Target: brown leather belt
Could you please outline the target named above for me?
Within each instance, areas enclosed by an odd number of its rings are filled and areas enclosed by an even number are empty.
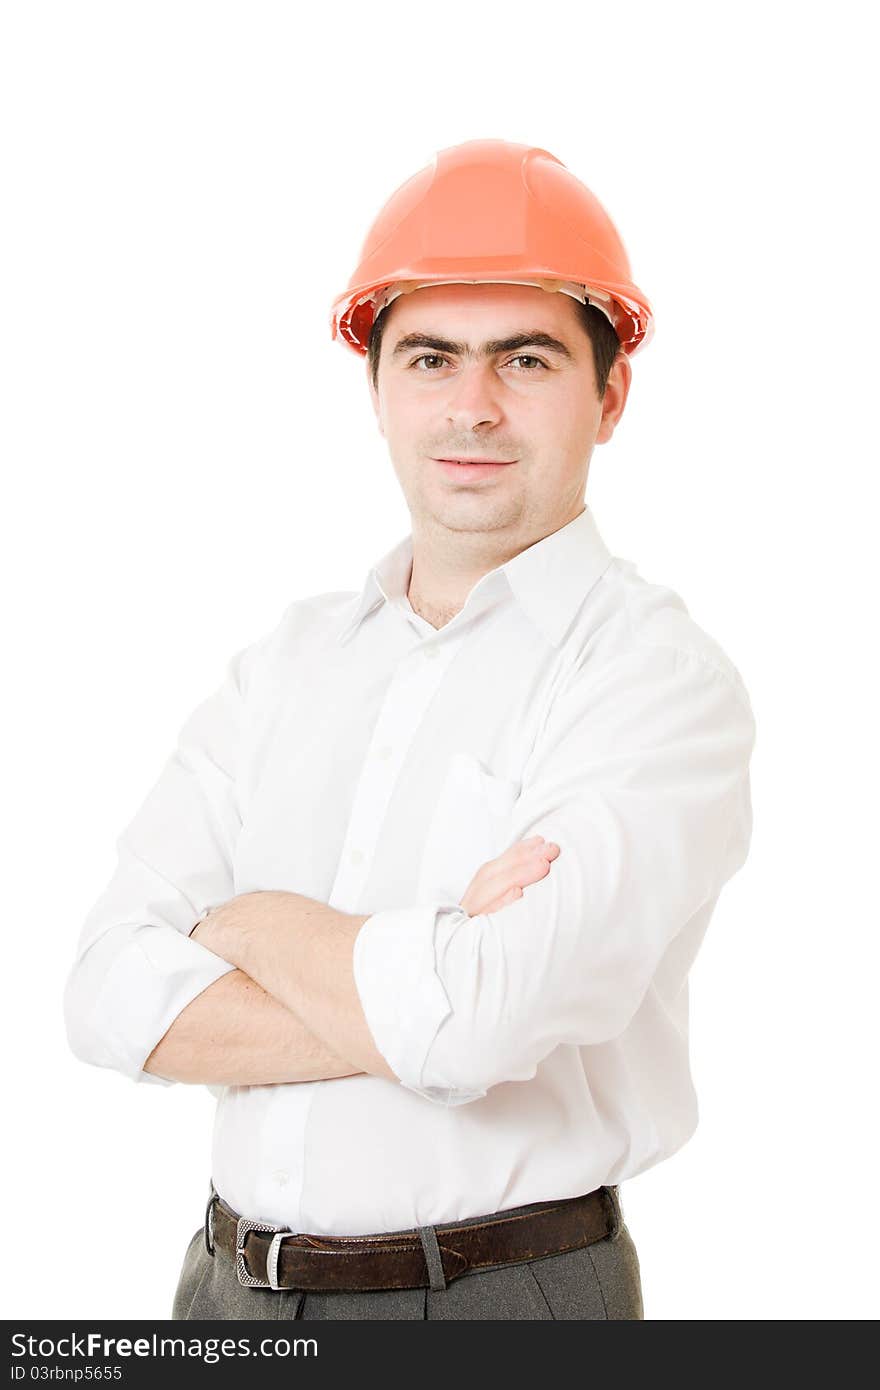
[[[469,1272],[581,1248],[606,1237],[616,1229],[618,1214],[613,1190],[603,1186],[585,1195],[532,1205],[527,1211],[508,1217],[498,1213],[468,1225],[451,1223],[379,1234],[344,1237],[296,1233],[275,1224],[241,1217],[213,1190],[206,1214],[206,1245],[224,1251],[234,1262],[239,1283],[251,1287],[324,1291],[395,1289],[424,1287],[439,1288]]]

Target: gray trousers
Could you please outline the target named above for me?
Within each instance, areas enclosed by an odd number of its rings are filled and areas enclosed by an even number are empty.
[[[278,1320],[474,1319],[639,1320],[644,1318],[639,1262],[636,1249],[623,1218],[617,1187],[608,1187],[615,1215],[614,1227],[605,1238],[580,1249],[466,1273],[442,1288],[319,1292],[244,1287],[238,1283],[233,1259],[220,1248],[208,1254],[203,1223],[193,1234],[184,1257],[170,1317],[175,1320]],[[442,1232],[446,1227],[473,1224],[486,1218],[480,1215],[469,1220],[438,1224],[427,1231]],[[538,1203],[505,1209],[504,1215],[522,1214],[544,1204]]]

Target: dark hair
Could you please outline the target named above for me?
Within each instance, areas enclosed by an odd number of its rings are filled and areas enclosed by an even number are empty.
[[[620,341],[615,330],[603,312],[592,305],[586,305],[571,297],[578,314],[578,318],[592,346],[593,357],[598,397],[603,398],[612,365],[620,349]],[[388,308],[380,314],[371,327],[367,350],[373,386],[377,387],[378,370],[383,333],[388,319]]]

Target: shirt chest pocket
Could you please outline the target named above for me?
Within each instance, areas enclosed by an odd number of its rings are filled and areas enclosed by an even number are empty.
[[[479,867],[508,848],[512,811],[520,792],[520,782],[494,775],[474,755],[457,751],[451,759],[442,781],[429,823],[420,866],[418,890],[419,901],[442,900],[447,903],[458,903]]]

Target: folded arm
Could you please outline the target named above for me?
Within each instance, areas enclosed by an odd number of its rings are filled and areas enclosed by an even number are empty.
[[[498,1082],[533,1078],[539,1062],[560,1044],[594,1045],[618,1036],[639,1008],[664,955],[684,926],[713,905],[721,887],[746,858],[752,824],[748,767],[756,729],[746,694],[729,677],[686,653],[660,647],[638,650],[592,679],[575,678],[555,703],[510,822],[510,843],[537,833],[554,841],[562,853],[551,871],[502,908],[475,914],[441,903],[351,916],[294,893],[258,893],[241,897],[207,920],[207,940],[295,1012],[316,1035],[368,1073],[394,1079],[432,1101],[454,1106],[479,1098]]]
[[[304,895],[279,891],[261,891],[238,896],[205,916],[193,931],[192,938],[243,969],[262,983],[267,999],[302,1030],[311,1043],[307,1056],[324,1076],[355,1073],[355,1068],[341,1063],[335,1050],[358,1061],[358,1072],[400,1080],[375,1046],[354,981],[352,961],[355,940],[367,917],[343,913]],[[548,875],[559,847],[536,836],[513,845],[502,855],[481,866],[462,895],[461,908],[468,914],[491,910],[520,896],[525,887]]]
[[[198,940],[252,977],[281,1005],[293,1013],[307,1030],[327,1048],[352,1059],[354,1070],[398,1080],[374,1044],[354,983],[351,964],[354,939],[366,917],[347,914],[297,893],[268,890],[240,895],[217,908],[199,924],[195,934]]]
[[[233,969],[217,980],[185,1007],[144,1063],[144,1071],[162,1078],[192,1084],[250,1086],[330,1079],[357,1074],[358,1070],[321,1041],[293,1014],[240,969]]]

